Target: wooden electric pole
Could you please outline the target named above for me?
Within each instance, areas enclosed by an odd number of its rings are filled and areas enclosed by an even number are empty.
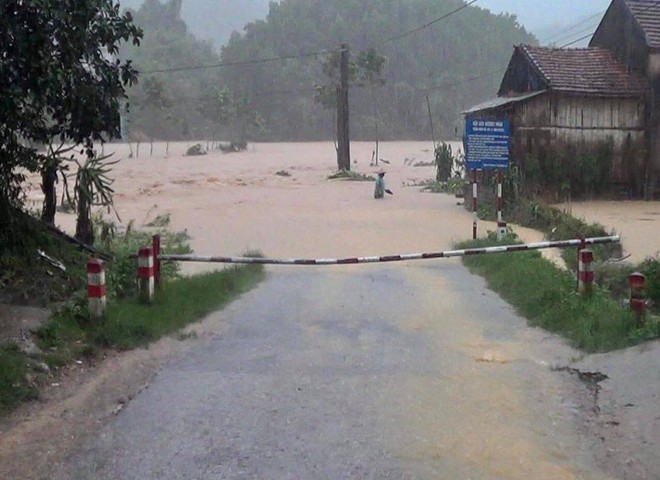
[[[337,93],[337,137],[338,141],[337,156],[339,170],[351,170],[350,148],[349,117],[349,50],[348,45],[342,43],[340,57],[340,84]]]

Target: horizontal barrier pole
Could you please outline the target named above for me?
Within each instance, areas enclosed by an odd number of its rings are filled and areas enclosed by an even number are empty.
[[[358,257],[339,259],[283,259],[240,257],[225,257],[186,255],[171,255],[163,254],[159,255],[160,261],[241,264],[282,265],[302,265],[306,266],[321,265],[341,265],[398,262],[403,261],[458,257],[474,255],[548,249],[553,248],[562,248],[579,247],[589,245],[615,243],[621,242],[619,235],[609,237],[601,237],[560,241],[553,241],[514,245],[489,247],[429,253],[410,254],[389,256]]]

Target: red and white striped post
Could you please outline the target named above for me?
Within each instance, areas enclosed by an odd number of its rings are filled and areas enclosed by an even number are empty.
[[[159,257],[161,252],[161,238],[159,234],[157,234],[152,236],[153,246],[154,268],[154,272],[155,288],[159,289],[161,285],[161,261]]]
[[[637,320],[637,324],[642,327],[644,323],[648,306],[646,284],[646,277],[642,273],[636,272],[630,275],[630,307],[634,314]]]
[[[594,260],[594,254],[592,250],[584,249],[579,251],[579,266],[578,293],[584,296],[590,296],[593,292],[593,285],[595,276],[593,264]]]
[[[141,303],[148,304],[152,303],[154,295],[154,264],[153,249],[150,247],[144,247],[139,250],[138,261],[138,273],[139,295],[139,299]]]
[[[96,318],[100,318],[104,315],[107,303],[106,294],[107,296],[107,289],[105,279],[105,272],[104,261],[97,259],[90,259],[87,264],[88,290],[88,304],[91,317]]]
[[[498,176],[497,199],[497,232],[498,240],[502,240],[506,237],[507,231],[507,225],[503,218],[503,181],[504,175],[502,169],[498,169]]]
[[[477,240],[478,226],[478,190],[477,173],[477,169],[472,169],[473,177],[473,189],[472,187],[473,193],[473,240]]]

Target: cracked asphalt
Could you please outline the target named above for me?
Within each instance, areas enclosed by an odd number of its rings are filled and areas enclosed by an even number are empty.
[[[161,370],[146,389],[91,441],[60,467],[55,479],[292,479],[612,479],[596,465],[593,441],[579,433],[580,406],[573,398],[576,380],[553,370],[568,365],[579,355],[552,334],[527,326],[525,321],[455,259],[390,266],[321,267],[271,269],[265,282],[216,315],[224,324],[222,332],[210,338],[200,338],[196,347]]]

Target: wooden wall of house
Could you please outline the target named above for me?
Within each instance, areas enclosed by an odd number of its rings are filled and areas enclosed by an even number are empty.
[[[642,148],[637,158],[626,158],[626,144],[631,142],[637,146],[644,146],[645,104],[644,99],[629,99],[567,96],[556,93],[547,93],[523,102],[516,103],[500,108],[474,114],[469,118],[506,119],[511,120],[513,129],[512,156],[524,169],[525,157],[534,156],[545,162],[552,161],[552,156],[570,147],[576,154],[594,152],[605,142],[612,140],[614,148],[612,182],[619,184],[635,184],[635,188],[644,178],[645,155]]]
[[[613,0],[592,39],[589,45],[606,48],[613,52],[617,59],[631,70],[640,73],[648,79],[653,93],[647,100],[647,122],[649,126],[649,135],[647,147],[648,153],[646,169],[648,170],[649,184],[660,180],[660,52],[648,46],[645,34],[627,8],[623,0]]]
[[[631,169],[640,171],[641,179],[645,175],[643,167],[645,160],[642,154],[638,159],[624,158],[626,141],[632,142],[636,145],[644,145],[645,106],[644,99],[607,98],[568,96],[555,93],[540,96],[520,104],[515,110],[513,121],[516,136],[517,154],[545,155],[545,151],[554,151],[564,149],[569,145],[578,153],[594,151],[605,142],[612,140],[614,149],[612,180],[616,183],[630,183]]]
[[[610,50],[620,62],[637,72],[645,76],[648,74],[649,58],[649,51],[644,32],[631,14],[623,0],[613,0],[602,20],[590,43],[591,47],[601,47]]]

